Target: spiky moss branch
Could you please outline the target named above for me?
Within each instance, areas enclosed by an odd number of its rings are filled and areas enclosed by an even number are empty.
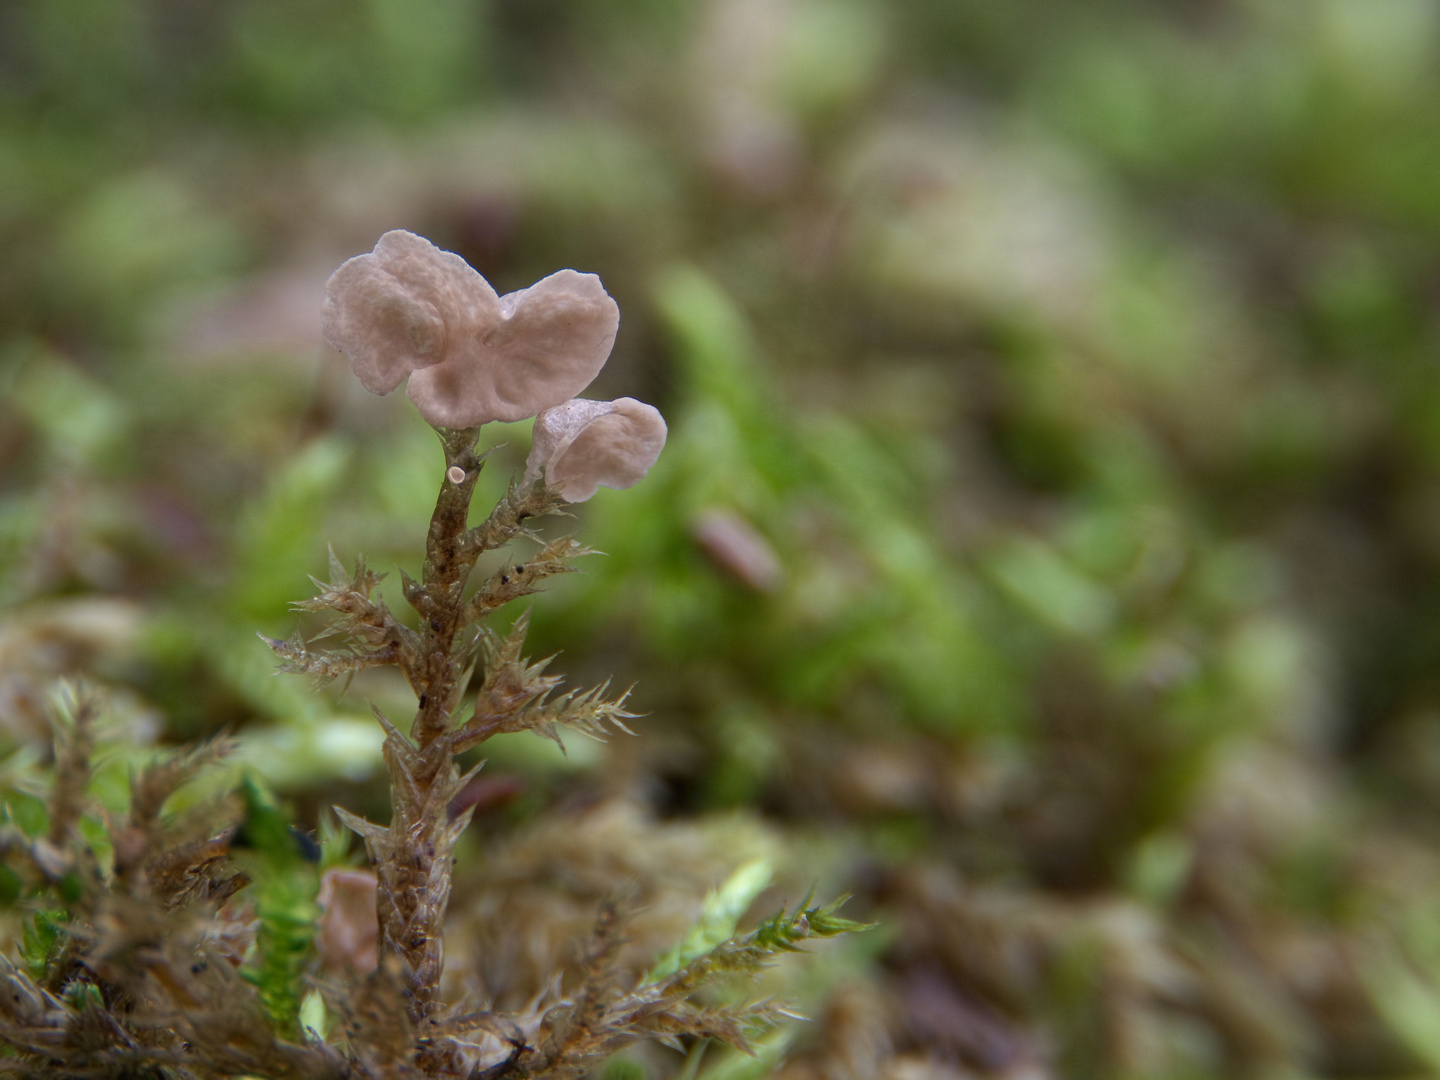
[[[297,633],[288,641],[259,636],[285,661],[280,672],[309,674],[320,683],[342,676],[349,678],[364,668],[392,664],[399,665],[413,687],[416,683],[420,661],[420,636],[397,620],[375,591],[385,576],[368,570],[363,559],[358,560],[353,575],[348,573],[332,549],[329,554],[330,582],[311,579],[319,591],[315,598],[291,606],[301,612],[326,612],[334,616],[331,630],[347,633],[353,640],[336,649],[311,649]]]
[[[557,729],[561,725],[570,726],[602,741],[611,727],[630,733],[623,721],[636,716],[623,708],[630,691],[612,700],[605,697],[609,682],[582,692],[571,691],[552,701],[548,697],[564,680],[543,674],[553,657],[532,662],[521,655],[529,623],[528,612],[519,617],[505,637],[483,626],[477,642],[485,675],[475,701],[472,718],[454,732],[454,750],[457,754],[495,735],[530,730],[552,740],[565,749]]]
[[[296,1042],[300,1036],[300,985],[319,915],[315,904],[313,887],[282,874],[264,880],[256,901],[256,912],[259,922],[256,941],[259,964],[250,971],[261,1001],[279,1037]]]
[[[450,751],[450,739],[442,735],[423,750],[382,717],[386,738],[383,749],[392,790],[392,816],[389,826],[377,826],[337,806],[342,821],[362,837],[378,882],[377,899],[381,954],[403,957],[407,976],[410,1020],[417,1024],[432,1015],[437,1005],[435,996],[443,963],[442,923],[448,904],[454,846],[469,821],[469,812],[449,822],[447,807],[469,777],[459,776]]]
[[[739,1007],[701,1007],[692,1002],[692,995],[709,980],[727,975],[752,975],[782,953],[799,951],[803,940],[865,930],[870,926],[837,915],[845,897],[828,905],[782,910],[748,933],[732,936],[663,977],[651,979],[628,993],[618,992],[615,956],[623,939],[618,915],[611,904],[602,911],[585,963],[584,978],[576,995],[545,1013],[533,1044],[518,1045],[509,1057],[485,1072],[483,1080],[566,1080],[580,1075],[608,1056],[639,1039],[652,1038],[675,1045],[679,1035],[718,1039],[745,1053],[753,1053],[748,1037],[792,1014],[771,1002]]]
[[[91,775],[89,757],[93,743],[93,724],[99,704],[90,692],[66,685],[52,702],[48,717],[50,723],[55,777],[45,806],[46,824],[44,835],[32,836],[12,821],[9,805],[0,809],[0,863],[5,891],[13,901],[28,887],[39,885],[54,890],[54,895],[69,909],[99,882],[99,870],[85,845],[75,843],[78,824],[85,809],[86,791]],[[26,927],[26,934],[43,931],[38,922]],[[62,921],[69,916],[62,909],[55,917]],[[47,914],[36,912],[37,921]]]
[[[256,963],[243,971],[246,977],[255,987],[278,1036],[294,1042],[300,1039],[301,982],[320,914],[315,900],[319,883],[314,868],[301,854],[288,819],[275,800],[253,776],[246,776],[242,784],[247,814],[243,835],[262,871],[256,874],[256,913],[259,923],[256,940]]]
[[[375,591],[380,578],[359,562],[352,577],[332,554],[330,582],[316,582],[320,595],[296,607],[333,615],[332,628],[348,638],[336,648],[313,649],[298,639],[267,642],[284,662],[281,669],[328,679],[379,664],[399,665],[419,700],[408,736],[377,712],[384,733],[383,754],[392,789],[392,820],[382,827],[341,811],[342,819],[362,836],[378,879],[377,902],[381,953],[402,960],[411,1026],[435,1016],[443,950],[441,928],[448,902],[453,849],[469,815],[449,820],[448,805],[463,784],[453,757],[496,733],[529,727],[558,740],[554,725],[567,723],[598,735],[604,723],[619,724],[629,714],[596,691],[545,703],[559,679],[539,678],[543,665],[529,665],[519,657],[526,623],[523,618],[505,641],[509,649],[502,664],[493,633],[472,634],[471,625],[510,601],[535,592],[542,579],[568,571],[567,560],[590,552],[572,539],[545,542],[528,527],[531,519],[559,512],[563,499],[545,486],[511,487],[482,524],[467,528],[471,501],[485,456],[474,449],[479,429],[437,429],[445,455],[445,472],[427,533],[425,562],[418,581],[402,573],[403,594],[420,619],[417,631],[399,624]],[[497,570],[466,603],[466,587],[478,557],[523,536],[542,546],[534,559]],[[515,695],[480,694],[483,706],[461,729],[453,721],[466,685],[481,654],[486,656],[486,687],[514,683]]]
[[[426,553],[419,590],[407,590],[407,599],[421,616],[421,661],[417,689],[421,702],[412,727],[412,735],[422,751],[445,733],[463,685],[461,662],[456,656],[456,640],[465,628],[463,592],[479,552],[464,542],[469,510],[484,458],[474,450],[479,428],[440,431],[445,457],[446,471],[427,532]]]
[[[61,699],[51,713],[52,738],[55,756],[55,780],[49,803],[49,825],[47,839],[55,848],[63,848],[68,844],[84,810],[85,794],[91,777],[90,758],[93,747],[93,726],[100,705],[92,692],[77,688],[62,692]]]
[[[279,1033],[273,1010],[236,967],[239,955],[216,929],[215,908],[245,880],[224,856],[235,824],[225,806],[210,806],[166,820],[161,813],[168,795],[227,748],[223,740],[151,763],[133,779],[129,813],[110,818],[117,868],[108,882],[90,874],[94,856],[76,824],[89,802],[87,736],[72,725],[88,726],[95,704],[84,710],[65,705],[64,730],[57,729],[57,770],[72,778],[52,786],[49,821],[70,821],[70,825],[31,842],[28,851],[38,876],[34,919],[21,933],[21,968],[0,957],[0,1073],[39,1078],[193,1077],[266,1076],[284,1080],[379,1080],[379,1074],[357,1066],[328,1045]],[[282,817],[268,823],[250,807],[248,838],[255,848],[266,833],[283,848],[292,838]],[[292,962],[284,977],[288,986],[298,986]]]
[[[465,628],[464,589],[479,552],[464,542],[470,505],[484,460],[475,450],[478,428],[440,432],[447,468],[430,522],[420,583],[407,582],[406,598],[420,615],[419,659],[410,678],[420,703],[408,738],[376,713],[386,731],[383,753],[392,786],[392,820],[385,830],[372,825],[359,829],[378,879],[377,899],[381,950],[404,958],[410,981],[409,1013],[413,1024],[428,1019],[434,1011],[443,958],[442,924],[448,904],[453,849],[469,815],[450,823],[445,809],[461,785],[447,732],[471,663],[456,643]]]
[[[448,905],[453,851],[470,813],[449,820],[448,807],[470,777],[459,776],[454,756],[497,734],[529,730],[560,742],[559,728],[566,725],[601,739],[634,715],[624,709],[629,692],[609,697],[608,684],[554,696],[562,679],[545,673],[550,659],[533,661],[523,655],[529,617],[521,615],[505,633],[475,624],[510,601],[532,594],[543,579],[569,571],[568,561],[591,551],[569,537],[545,542],[526,522],[562,510],[559,494],[543,486],[509,490],[482,524],[466,529],[466,517],[483,456],[474,451],[477,430],[440,431],[447,469],[428,531],[425,562],[419,581],[401,574],[405,598],[420,616],[419,631],[395,632],[381,601],[371,595],[376,578],[359,565],[351,580],[332,565],[332,581],[306,610],[330,610],[353,643],[327,653],[273,642],[287,668],[325,676],[368,663],[399,663],[420,699],[408,736],[377,710],[392,795],[392,820],[383,827],[336,808],[345,824],[363,837],[376,879],[381,965],[358,989],[335,1002],[355,1052],[382,1072],[417,1068],[423,1075],[449,1075],[465,1057],[466,1029],[478,1027],[511,1044],[513,1053],[483,1074],[497,1078],[572,1078],[627,1043],[648,1037],[671,1041],[681,1035],[716,1038],[747,1050],[747,1032],[784,1014],[773,1006],[703,1008],[688,999],[710,976],[751,971],[806,936],[825,936],[860,927],[833,914],[834,906],[780,914],[744,938],[733,937],[734,911],[718,945],[701,955],[683,950],[662,976],[625,993],[617,963],[622,927],[613,906],[603,911],[576,995],[546,1012],[532,1041],[507,1017],[483,1013],[447,1017],[437,997],[443,958],[442,922]],[[523,536],[541,547],[526,563],[511,562],[492,572],[467,602],[465,589],[479,557]],[[482,674],[468,719],[458,717],[462,695],[477,664]]]
[[[844,896],[825,906],[806,907],[804,902],[793,912],[783,909],[748,933],[733,937],[691,960],[669,975],[643,985],[617,1006],[618,1011],[626,1015],[626,1023],[633,1023],[655,1012],[663,1012],[686,1001],[700,986],[716,976],[754,974],[782,953],[799,951],[802,941],[812,938],[826,938],[868,929],[872,926],[839,916],[837,911],[850,897]]]
[[[499,570],[467,606],[464,591],[478,556],[519,536],[533,536],[525,522],[558,509],[561,499],[547,489],[510,490],[486,521],[473,529],[467,528],[469,509],[484,457],[474,450],[479,428],[439,431],[447,467],[427,534],[426,557],[419,581],[404,577],[404,596],[421,618],[414,640],[398,635],[372,638],[371,644],[383,649],[394,642],[419,702],[409,737],[377,713],[386,735],[382,750],[392,788],[392,821],[385,828],[342,812],[342,819],[363,837],[377,880],[381,952],[402,957],[408,970],[410,1020],[417,1025],[433,1016],[443,957],[442,923],[448,904],[453,850],[470,817],[467,813],[450,822],[446,808],[463,785],[453,758],[460,749],[452,720],[479,652],[477,640],[465,633],[472,622],[510,600],[534,591],[533,582],[563,570],[562,558],[580,553],[578,544],[547,545],[534,565],[509,573]],[[480,741],[467,734],[464,746]]]

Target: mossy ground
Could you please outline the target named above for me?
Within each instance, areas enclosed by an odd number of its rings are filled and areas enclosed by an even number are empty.
[[[1067,1077],[1418,1076],[1440,1071],[1440,849],[1440,621],[1439,118],[1436,8],[1413,0],[1266,3],[848,0],[569,3],[238,0],[200,6],[22,0],[0,11],[0,712],[11,753],[0,776],[18,829],[44,834],[45,699],[56,677],[81,673],[108,692],[94,797],[116,814],[150,748],[233,732],[238,754],[169,804],[200,806],[253,767],[308,827],[333,803],[384,821],[385,793],[370,705],[404,716],[408,690],[388,673],[361,673],[341,696],[280,676],[257,637],[319,629],[287,610],[334,551],[415,575],[440,461],[433,437],[401,395],[372,400],[317,343],[324,277],[390,227],[409,227],[462,254],[505,291],[565,265],[599,274],[623,312],[616,352],[593,396],[632,395],[662,408],[672,441],[643,486],[599,495],[569,527],[604,553],[534,602],[530,651],[560,651],[574,684],[635,682],[636,739],[568,740],[569,757],[517,734],[489,745],[456,875],[446,989],[524,1008],[620,886],[639,897],[629,963],[647,972],[737,869],[764,856],[777,870],[744,926],[813,887],[880,927],[783,967],[772,987],[816,1022],[779,1028],[752,1059],[686,1046],[613,1061],[618,1077],[1061,1075]],[[757,591],[695,523],[716,508],[749,525],[784,568],[772,591]],[[501,428],[475,502],[488,507],[524,460],[526,425]],[[56,929],[7,916],[28,958]],[[76,826],[112,862],[98,810]],[[402,610],[394,572],[381,589]]]

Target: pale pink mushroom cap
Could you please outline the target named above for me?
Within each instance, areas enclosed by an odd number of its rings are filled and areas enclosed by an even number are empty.
[[[347,355],[358,378],[371,393],[388,394],[410,375],[408,393],[423,417],[433,426],[463,428],[497,420],[518,421],[570,399],[592,381],[608,357],[618,329],[619,309],[595,275],[562,269],[526,289],[501,296],[461,258],[412,233],[397,229],[383,235],[372,253],[349,259],[329,278],[323,310],[325,340]]]
[[[547,485],[558,491],[567,502],[584,502],[594,495],[599,486],[628,489],[645,476],[658,458],[666,440],[667,427],[658,409],[626,396],[611,402],[575,399],[540,413],[534,427],[532,448],[527,461],[526,482],[535,480],[544,468]]]

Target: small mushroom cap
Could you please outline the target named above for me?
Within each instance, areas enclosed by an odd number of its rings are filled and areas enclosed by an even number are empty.
[[[491,320],[499,317],[500,300],[488,283],[457,255],[440,250],[425,239],[407,231],[394,230],[382,235],[373,252],[349,259],[338,268],[328,281],[322,311],[324,339],[349,357],[355,373],[367,390],[382,395],[392,391],[413,371],[445,360],[450,333],[488,311]]]
[[[462,259],[412,233],[397,229],[383,235],[372,253],[349,259],[329,279],[323,311],[325,339],[348,356],[358,378],[373,394],[389,393],[410,375],[408,393],[427,422],[439,427],[471,427],[494,420],[520,420],[568,400],[590,383],[607,359],[618,329],[619,309],[595,275],[562,269],[528,288],[502,297]]]
[[[536,419],[531,452],[527,460],[526,481],[534,481],[544,469],[547,484],[558,491],[567,502],[581,502],[591,499],[600,485],[620,489],[636,485],[655,463],[665,443],[668,430],[662,416],[654,407],[625,396],[612,402],[575,399],[541,413]]]
[[[478,322],[475,333],[457,342],[442,363],[418,370],[411,378],[408,391],[423,416],[435,426],[467,427],[493,420],[517,421],[569,400],[593,380],[607,360],[618,330],[619,310],[596,276],[565,269],[550,275],[530,287],[501,297],[496,317]]]

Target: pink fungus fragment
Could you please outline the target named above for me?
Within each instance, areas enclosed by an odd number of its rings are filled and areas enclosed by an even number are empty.
[[[767,593],[776,591],[784,582],[785,573],[774,548],[769,541],[751,522],[728,508],[712,507],[700,512],[692,523],[692,535],[701,548],[716,566],[756,592]]]
[[[317,941],[318,950],[327,969],[365,974],[375,970],[377,963],[378,933],[377,910],[377,877],[372,871],[332,867],[323,873],[317,901],[322,910]]]
[[[540,413],[534,427],[532,448],[527,460],[526,483],[536,480],[543,469],[547,485],[557,490],[567,502],[584,502],[593,496],[600,485],[618,489],[631,487],[648,473],[664,446],[668,432],[663,417],[654,407],[627,396],[613,401],[575,399]]]

